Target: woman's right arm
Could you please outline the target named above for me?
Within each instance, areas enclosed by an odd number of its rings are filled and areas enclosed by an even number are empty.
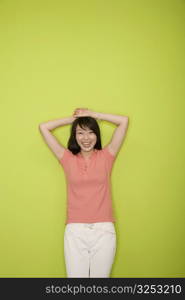
[[[39,124],[39,128],[44,126],[45,127],[49,130],[52,130],[60,126],[67,125],[67,124],[71,124],[76,118],[72,117],[65,117],[67,118],[58,119],[49,121],[42,123]]]
[[[51,133],[51,129],[52,130],[60,126],[64,126],[65,125],[70,124],[77,118],[72,117],[68,117],[60,119],[52,120],[42,123],[39,124],[39,129],[46,143],[59,161],[63,156],[65,149],[65,147],[59,143],[58,139]]]

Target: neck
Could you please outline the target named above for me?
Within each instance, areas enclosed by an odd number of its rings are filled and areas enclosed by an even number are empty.
[[[94,151],[94,149],[90,151],[84,151],[80,150],[82,151],[80,152],[83,157],[87,158],[91,156]]]

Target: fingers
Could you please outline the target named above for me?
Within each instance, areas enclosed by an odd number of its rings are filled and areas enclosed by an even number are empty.
[[[89,112],[88,108],[76,108],[74,111],[73,116],[75,117],[86,116],[87,114],[87,117]]]

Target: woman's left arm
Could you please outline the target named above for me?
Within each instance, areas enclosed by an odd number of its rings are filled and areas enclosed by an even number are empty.
[[[116,156],[116,155],[119,150],[120,149],[125,137],[127,131],[129,120],[128,116],[117,115],[109,114],[102,113],[96,112],[91,111],[91,116],[95,118],[105,120],[116,124],[117,125],[118,125],[114,132],[111,140],[107,146],[109,150],[112,154]]]
[[[90,115],[95,118],[101,120],[105,120],[113,123],[117,125],[119,125],[123,123],[127,123],[128,121],[128,116],[118,115],[109,114],[103,113],[98,112],[90,111],[91,112]]]

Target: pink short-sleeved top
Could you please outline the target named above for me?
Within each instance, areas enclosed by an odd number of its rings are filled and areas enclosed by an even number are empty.
[[[87,163],[81,152],[75,155],[69,150],[65,148],[63,155],[59,162],[63,167],[67,183],[67,214],[66,223],[84,223],[107,222],[115,222],[113,211],[111,193],[111,184],[110,180],[112,167],[116,156],[110,153],[107,147],[100,150],[94,149]]]

